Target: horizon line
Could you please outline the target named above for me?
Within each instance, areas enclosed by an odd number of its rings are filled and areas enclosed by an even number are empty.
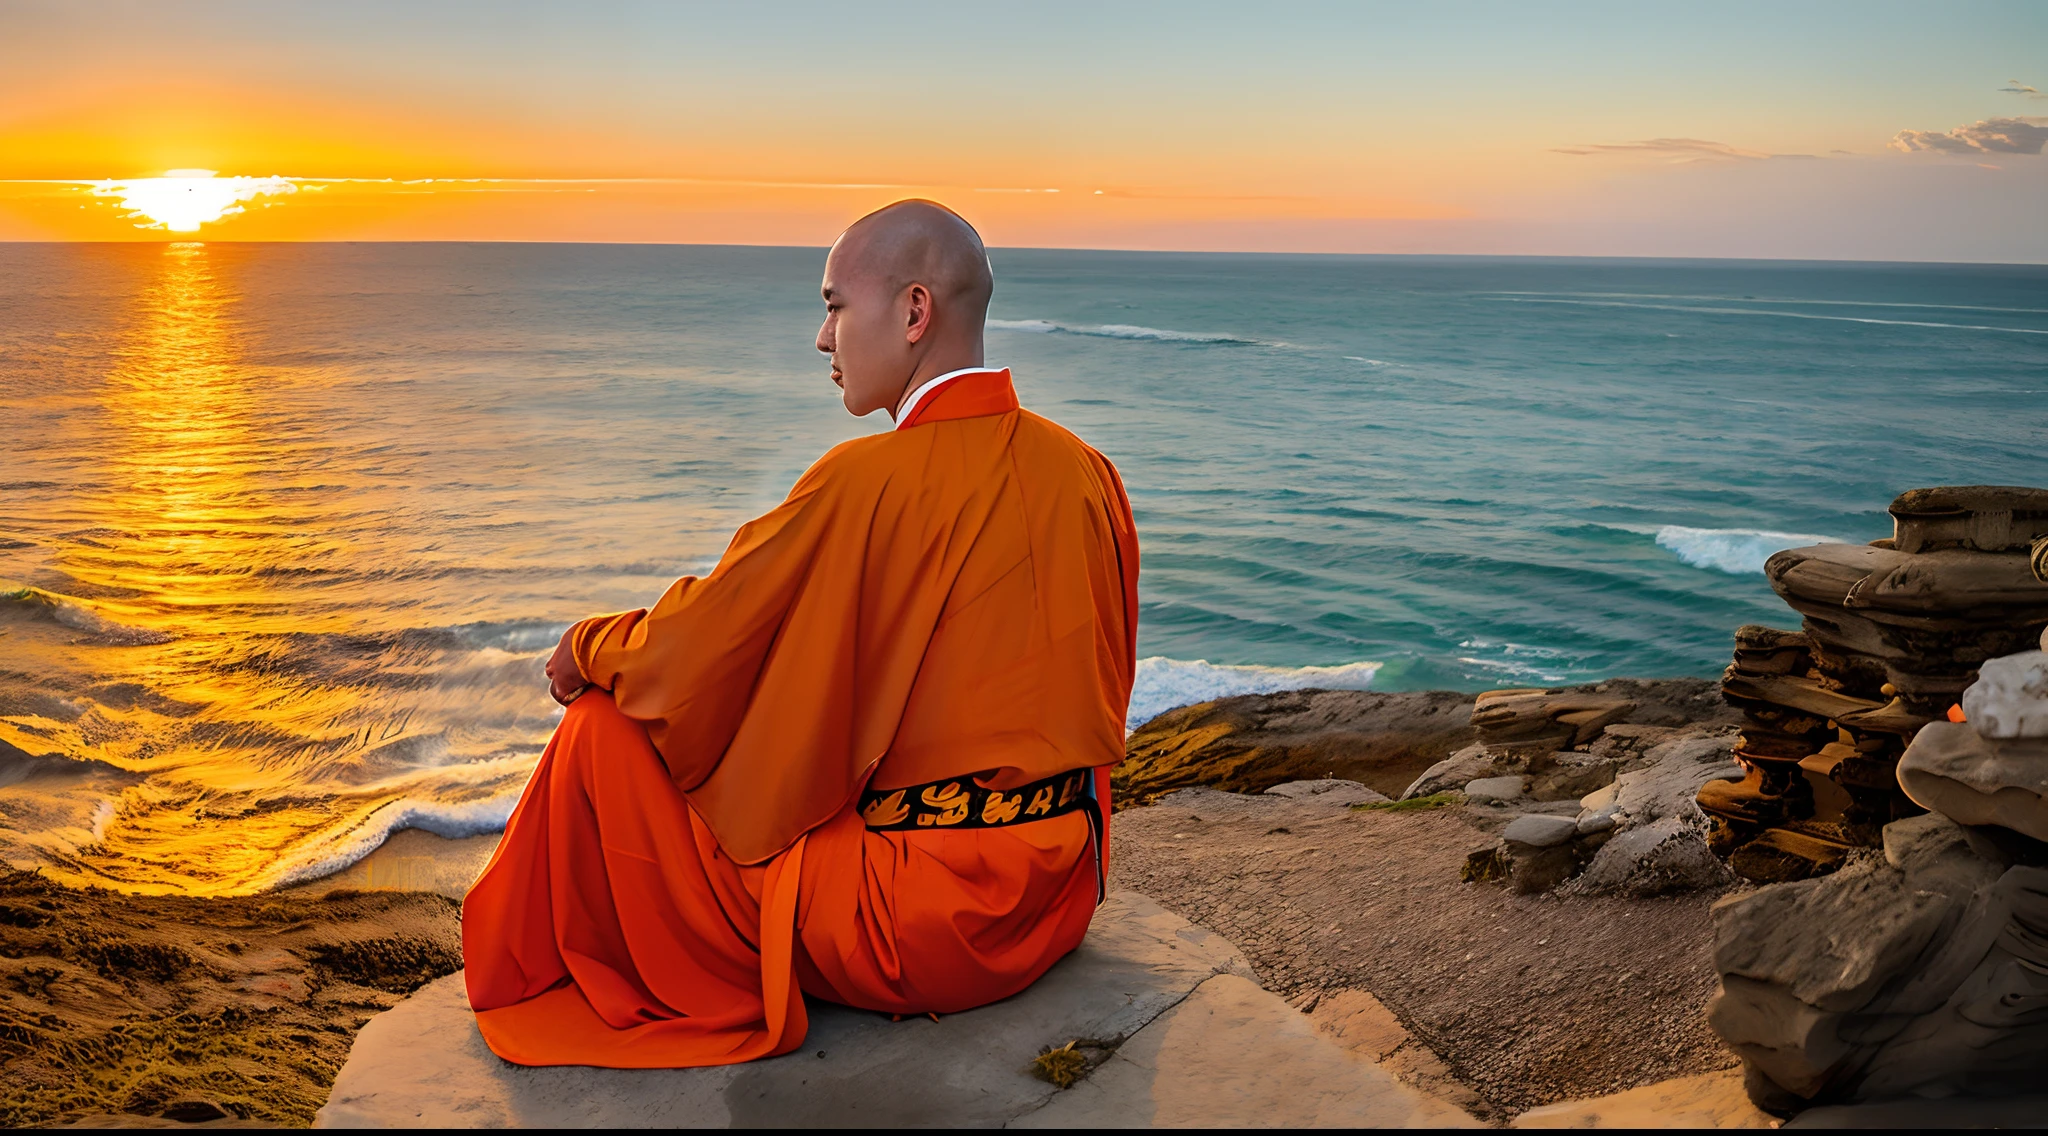
[[[1558,253],[1416,252],[1342,252],[1338,251],[1169,249],[1087,246],[990,245],[988,251],[1023,252],[1114,253],[1171,256],[1209,256],[1614,261],[1672,261],[1790,265],[1882,265],[1972,267],[2048,267],[2048,261],[1975,261],[1916,259],[1779,257],[1724,257],[1687,255]],[[193,244],[282,245],[494,245],[600,247],[790,249],[829,252],[830,244],[774,244],[747,242],[595,241],[438,238],[347,240],[152,239],[38,240],[0,238],[0,246],[27,245],[82,245],[105,246]]]

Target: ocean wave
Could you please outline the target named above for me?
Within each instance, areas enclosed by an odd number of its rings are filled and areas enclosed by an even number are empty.
[[[1046,334],[1053,333],[1130,340],[1253,346],[1277,346],[1262,340],[1229,334],[1190,332],[1120,324],[1088,325],[1065,324],[1043,319],[1016,320],[988,319],[985,326],[991,329]]]
[[[459,802],[424,801],[408,796],[383,804],[347,830],[326,836],[280,866],[263,887],[266,891],[332,875],[367,857],[398,831],[414,827],[451,840],[502,832],[523,790],[523,785],[487,797]]]
[[[1489,674],[1501,675],[1512,681],[1537,682],[1549,685],[1568,681],[1568,674],[1559,667],[1568,667],[1573,661],[1561,650],[1532,645],[1476,639],[1460,641],[1458,647],[1471,651],[1488,651],[1495,655],[1491,658],[1476,654],[1457,656],[1456,661]]]
[[[1228,696],[1308,688],[1365,690],[1383,664],[1372,662],[1290,668],[1252,665],[1213,664],[1205,660],[1179,660],[1154,655],[1138,661],[1126,729],[1133,729],[1166,710]]]
[[[528,652],[553,647],[570,625],[565,623],[532,621],[482,621],[452,626],[450,630],[466,645],[480,649],[495,649],[512,652]]]
[[[1846,543],[1838,538],[1818,535],[1742,529],[1706,529],[1667,525],[1656,530],[1655,543],[1672,552],[1683,562],[1694,567],[1739,575],[1761,573],[1769,556],[1784,549],[1831,543]]]
[[[1635,303],[1605,300],[1583,300],[1540,298],[1532,296],[1496,296],[1488,298],[1511,302],[1639,309],[1704,314],[1782,318],[1952,330],[1966,330],[2038,335],[2048,335],[2048,329],[2011,327],[1995,325],[1966,325],[1942,322],[1825,315],[1815,313],[1692,306],[1688,305]]]
[[[1561,292],[1501,291],[1490,294],[1508,296],[1554,296],[1634,300],[1652,299],[1823,306],[1831,306],[1969,311],[1980,311],[2015,314],[2048,314],[2048,309],[1862,300],[1808,299],[1775,296],[1765,297],[1716,294],[1672,294],[1629,292]]]
[[[122,645],[154,645],[173,641],[177,636],[161,631],[124,624],[110,619],[80,602],[35,588],[23,588],[0,594],[0,602],[41,609],[57,623],[86,633],[106,642]]]

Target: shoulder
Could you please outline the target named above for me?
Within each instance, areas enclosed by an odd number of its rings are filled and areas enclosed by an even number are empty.
[[[792,488],[791,495],[833,487],[848,487],[886,475],[886,471],[898,461],[901,447],[894,444],[894,433],[878,433],[851,439],[833,447],[813,462]]]
[[[1045,452],[1063,454],[1094,470],[1116,477],[1115,467],[1103,454],[1070,430],[1049,418],[1029,410],[1020,410],[1018,436],[1020,443]]]

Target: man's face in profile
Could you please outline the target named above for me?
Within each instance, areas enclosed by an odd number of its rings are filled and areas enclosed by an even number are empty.
[[[821,290],[827,311],[816,341],[817,350],[831,355],[833,381],[842,388],[844,406],[856,417],[895,406],[911,367],[903,319],[898,319],[899,301],[875,273],[862,271],[857,263],[859,251],[844,240],[829,254]]]

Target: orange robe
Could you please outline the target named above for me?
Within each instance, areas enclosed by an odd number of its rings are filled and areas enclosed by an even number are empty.
[[[1135,663],[1137,544],[1127,499],[1113,466],[1070,433],[1018,406],[1008,371],[974,371],[946,381],[908,412],[895,431],[840,445],[805,473],[780,507],[743,527],[709,576],[679,580],[652,609],[583,621],[571,633],[579,669],[597,688],[571,704],[464,910],[465,982],[484,1037],[498,1055],[523,1064],[677,1067],[738,1062],[793,1050],[805,1035],[804,994],[895,1014],[960,1011],[1020,992],[1081,940],[1096,901],[1101,856],[1082,812],[999,828],[869,830],[853,807],[861,791],[971,776],[988,788],[1011,788],[1070,770],[1091,769],[1106,816],[1108,768],[1123,756],[1123,724]]]

